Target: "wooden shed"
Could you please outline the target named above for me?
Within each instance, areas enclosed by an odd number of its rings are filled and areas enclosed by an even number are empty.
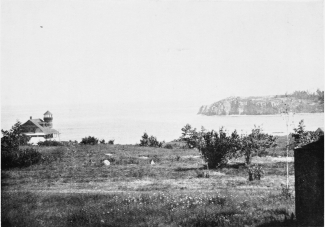
[[[294,149],[294,157],[295,161],[294,165],[295,169],[295,195],[296,217],[298,226],[324,226],[324,136],[321,136],[319,140],[315,142],[306,145],[300,148]]]

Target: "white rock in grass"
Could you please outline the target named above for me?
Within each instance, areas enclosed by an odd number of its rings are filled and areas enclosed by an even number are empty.
[[[152,165],[156,164],[155,163],[152,159],[151,164]]]
[[[140,157],[138,158],[140,159],[148,159],[150,157],[142,156]]]
[[[111,165],[109,164],[111,163],[107,160],[104,160],[103,163],[107,166]]]

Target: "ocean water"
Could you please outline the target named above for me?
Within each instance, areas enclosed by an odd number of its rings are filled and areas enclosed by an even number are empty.
[[[180,105],[176,103],[155,104],[143,103],[121,103],[117,104],[93,104],[81,105],[77,104],[71,105],[50,105],[46,104],[30,105],[1,106],[1,128],[7,130],[19,119],[22,123],[27,121],[31,115],[34,118],[43,118],[43,114],[48,110],[53,113],[53,127],[60,132],[60,140],[64,141],[73,140],[81,141],[82,137],[91,136],[107,140],[114,139],[116,144],[135,144],[139,142],[144,132],[154,136],[160,141],[170,141],[179,138],[181,134],[181,128],[187,124],[198,129],[202,126],[209,130],[213,129],[218,130],[221,126],[231,133],[234,129],[239,133],[249,133],[254,126],[261,126],[265,132],[277,135],[285,135],[287,130],[285,117],[280,115],[236,116],[211,116],[197,115],[199,107],[191,105]],[[298,125],[299,121],[303,119],[307,130],[315,130],[319,127],[324,127],[324,113],[316,113],[314,114],[298,114],[290,115],[289,124],[289,132]]]

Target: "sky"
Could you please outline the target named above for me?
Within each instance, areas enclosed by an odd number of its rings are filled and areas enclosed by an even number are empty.
[[[119,1],[67,0],[61,1],[35,0],[2,0],[1,5],[1,106],[22,104],[35,105],[39,103],[63,104],[77,104],[96,103],[103,104],[136,102],[155,103],[165,103],[172,102],[192,104],[198,106],[211,103],[230,96],[274,95],[299,90],[324,90],[324,44],[323,1],[260,1],[172,0],[125,0]]]

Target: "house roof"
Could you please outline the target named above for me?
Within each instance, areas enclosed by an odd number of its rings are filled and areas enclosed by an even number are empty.
[[[46,127],[41,126],[39,123],[44,122],[42,119],[30,119],[29,121],[31,122],[39,128],[43,133],[48,134],[58,134],[59,132],[57,130]]]
[[[48,111],[45,113],[44,114],[44,115],[48,115],[51,114],[52,116],[52,113]]]

